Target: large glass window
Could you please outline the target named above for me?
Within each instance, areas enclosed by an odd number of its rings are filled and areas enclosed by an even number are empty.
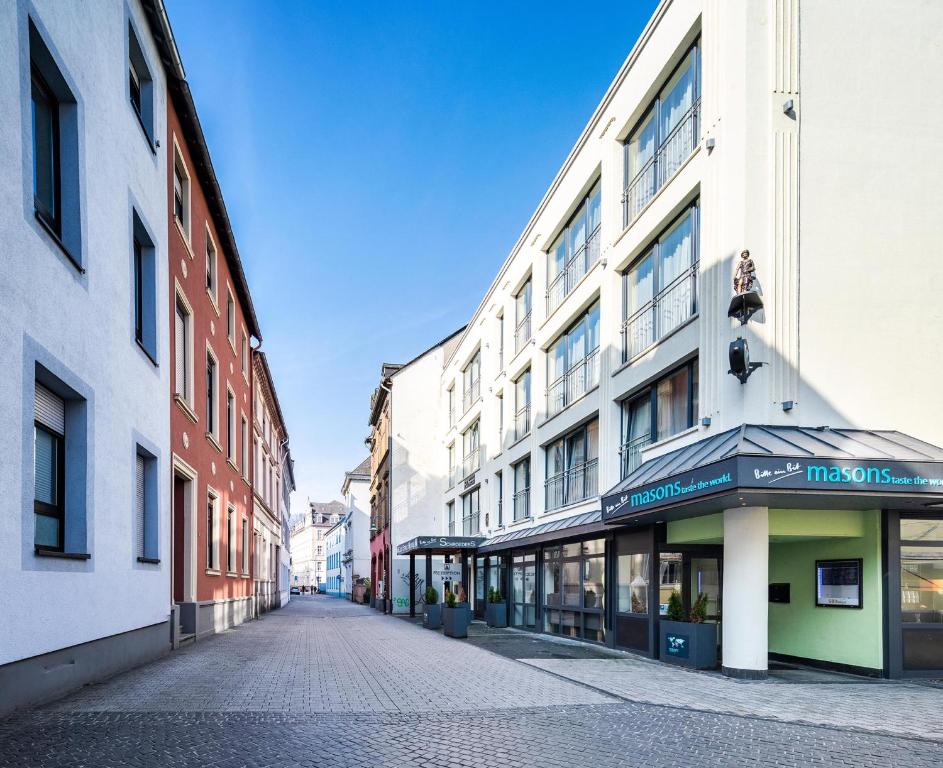
[[[61,185],[59,152],[59,104],[46,82],[35,66],[32,71],[32,106],[34,206],[37,214],[57,235],[61,235],[60,205]]]
[[[65,430],[65,405],[64,400],[40,384],[36,383],[34,415],[34,544],[39,549],[62,551],[64,547],[64,531],[65,525],[63,492],[65,469],[64,440]]]
[[[620,450],[622,478],[641,464],[641,452],[644,447],[658,440],[666,439],[694,425],[697,419],[698,405],[698,361],[694,359],[641,392],[622,401],[622,444]]]
[[[531,425],[531,372],[529,368],[514,381],[515,400],[514,441],[518,440],[530,433]]]
[[[598,420],[594,420],[547,445],[546,453],[545,510],[549,511],[590,498],[598,494]]]
[[[513,521],[516,522],[530,517],[529,499],[530,495],[530,459],[526,458],[512,466],[514,482],[513,509]]]
[[[618,578],[617,601],[616,610],[621,613],[648,614],[648,594],[650,579],[650,564],[651,556],[647,553],[634,553],[630,554],[619,555],[617,565]]]
[[[463,536],[477,536],[480,532],[480,498],[479,489],[477,488],[461,497],[463,516]]]
[[[629,136],[624,145],[625,160],[624,225],[627,226],[639,216],[657,192],[685,162],[697,145],[700,133],[699,116],[700,94],[700,48],[697,42],[687,53]]]
[[[943,670],[943,584],[943,518],[915,518],[905,517],[900,520],[900,588],[902,662],[904,670]]]
[[[512,625],[519,628],[536,629],[536,555],[532,553],[514,554],[511,571],[511,583]]]
[[[582,199],[576,212],[560,234],[548,253],[547,266],[548,271],[547,314],[553,312],[595,263],[599,257],[599,232],[601,220],[601,184],[598,180],[587,196]]]
[[[480,372],[481,358],[479,349],[463,370],[463,406],[464,412],[468,411],[473,403],[477,400],[480,394]]]
[[[547,380],[547,416],[553,416],[567,406],[584,395],[599,383],[599,303],[597,302],[575,323],[553,343],[548,351]]]
[[[516,355],[531,338],[532,334],[531,314],[532,306],[532,282],[529,277],[515,298],[516,314],[515,341],[515,353]]]
[[[547,632],[599,642],[604,642],[605,566],[605,549],[604,540],[599,539],[549,548],[544,551],[544,628]]]
[[[633,359],[693,317],[697,311],[698,231],[698,204],[694,202],[655,241],[651,246],[623,275],[623,362]]]
[[[447,530],[449,536],[455,536],[455,504],[453,500],[447,503]]]
[[[468,477],[480,468],[480,423],[477,421],[463,433],[463,477]]]

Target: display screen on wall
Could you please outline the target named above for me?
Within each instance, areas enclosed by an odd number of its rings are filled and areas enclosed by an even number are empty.
[[[825,560],[816,562],[816,607],[825,607],[862,608],[862,559],[853,560]]]

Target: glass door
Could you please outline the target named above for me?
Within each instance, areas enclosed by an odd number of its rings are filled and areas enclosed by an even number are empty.
[[[486,596],[485,577],[485,557],[476,557],[474,579],[475,584],[474,601],[474,616],[478,619],[484,619],[485,615],[487,598]]]
[[[935,672],[943,669],[943,519],[906,517],[900,518],[900,593],[902,664],[904,672]]]
[[[511,574],[512,626],[519,628],[532,630],[536,629],[536,554],[532,553],[514,554],[512,563]]]

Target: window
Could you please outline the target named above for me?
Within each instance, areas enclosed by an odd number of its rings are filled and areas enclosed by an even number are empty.
[[[603,538],[544,549],[544,631],[551,633],[598,642],[604,642],[605,554],[605,543]]]
[[[530,493],[530,461],[529,457],[517,463],[512,466],[514,484],[513,507],[513,521],[517,522],[530,517],[530,507],[529,503]]]
[[[237,459],[236,452],[236,426],[235,399],[232,391],[227,388],[227,457],[234,465]]]
[[[207,561],[207,570],[217,570],[219,565],[217,556],[218,548],[216,517],[217,509],[217,498],[211,491],[207,496],[206,519]]]
[[[213,303],[217,304],[217,251],[211,235],[208,229],[206,231],[206,238],[205,255],[206,259],[205,272],[205,287]]]
[[[503,472],[497,472],[495,476],[496,510],[496,523],[498,527],[503,527]]]
[[[236,566],[236,534],[234,516],[235,518],[235,510],[231,505],[227,510],[227,572],[235,572]]]
[[[449,486],[452,487],[456,481],[456,465],[455,444],[451,442],[448,447]]]
[[[217,364],[212,354],[208,350],[206,361],[206,414],[207,434],[211,435],[215,437],[217,434],[217,396],[216,392],[217,384]]]
[[[61,199],[59,103],[35,65],[32,71],[32,113],[34,180],[34,204],[36,213],[44,223],[52,229],[57,236],[61,236],[61,221],[60,217]]]
[[[498,368],[500,374],[504,367],[504,317],[503,314],[498,317]]]
[[[65,452],[64,447],[65,425],[65,404],[63,399],[37,382],[35,391],[34,412],[34,543],[38,550],[63,551],[65,534],[64,494],[65,474]]]
[[[529,277],[515,297],[516,322],[515,333],[515,355],[519,353],[532,336],[532,324],[531,320],[532,312],[532,282]]]
[[[248,448],[248,423],[246,417],[242,415],[241,422],[241,448],[243,477],[248,478],[249,465]]]
[[[242,571],[244,575],[248,575],[249,569],[249,550],[248,527],[248,522],[246,518],[243,518],[242,523]]]
[[[463,370],[463,400],[464,412],[468,411],[472,405],[480,396],[480,364],[481,360],[480,351],[479,349]]]
[[[598,494],[598,421],[594,420],[546,446],[545,512],[594,497]]]
[[[231,291],[227,289],[227,336],[234,351],[236,343],[236,322],[235,303]]]
[[[158,354],[157,350],[156,265],[154,244],[137,213],[132,211],[132,240],[134,323],[134,339],[152,361],[156,365]]]
[[[128,35],[129,102],[150,144],[153,140],[154,135],[153,112],[153,89],[152,80],[148,66],[138,39],[133,28],[129,22]]]
[[[498,439],[497,443],[500,451],[504,440],[504,401],[503,392],[499,392],[496,396],[495,406],[496,408],[498,420]]]
[[[135,498],[134,505],[135,515],[136,555],[139,562],[157,562],[158,555],[157,466],[157,459],[143,447],[138,444],[135,456]]]
[[[190,179],[180,150],[175,138],[174,143],[174,218],[183,233],[185,241],[189,248],[191,233],[190,204]]]
[[[455,501],[450,501],[447,505],[447,514],[448,536],[455,536]]]
[[[599,317],[600,309],[598,301],[586,313],[552,344],[548,352],[547,378],[548,382],[547,399],[547,416],[553,416],[594,388],[599,382]]]
[[[637,218],[657,192],[683,164],[695,149],[699,140],[700,60],[699,43],[695,43],[685,56],[624,144],[625,188],[623,196],[624,226],[628,226]]]
[[[572,291],[582,278],[599,259],[600,248],[601,202],[601,182],[597,181],[589,193],[579,204],[576,212],[560,234],[547,255],[548,284],[547,293],[547,315],[553,312]]]
[[[454,427],[456,422],[455,391],[454,383],[447,389],[448,401],[449,429],[450,428]]]
[[[186,402],[191,402],[192,380],[190,369],[192,358],[191,347],[192,341],[190,312],[178,294],[175,304],[174,358],[175,362],[175,394]]]
[[[479,469],[481,461],[480,450],[480,422],[476,420],[463,434],[463,478],[467,478]]]
[[[649,553],[619,554],[617,561],[618,582],[617,587],[617,603],[616,610],[621,613],[648,614],[648,597],[651,569],[650,565],[651,557]]]
[[[696,201],[676,219],[669,226],[623,276],[623,362],[629,361],[678,328],[697,313],[697,281],[699,254],[698,240],[699,210]]]
[[[664,440],[696,424],[698,409],[698,361],[695,359],[669,374],[642,391],[622,400],[622,444],[620,449],[622,478],[641,464],[641,452],[644,447],[658,440]]]
[[[529,368],[514,381],[515,395],[514,440],[519,440],[530,433],[531,425],[531,372]]]
[[[480,510],[479,489],[477,488],[461,497],[463,517],[463,536],[474,536],[479,534],[480,530]]]

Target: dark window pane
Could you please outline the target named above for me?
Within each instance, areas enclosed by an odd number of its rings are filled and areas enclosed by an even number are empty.
[[[34,515],[35,519],[35,525],[34,542],[36,546],[45,547],[55,549],[59,548],[60,544],[60,528],[61,522],[58,518],[38,513]]]
[[[38,76],[34,73],[32,84],[32,116],[34,171],[34,199],[38,212],[58,231],[58,190],[57,177],[59,172],[58,165],[58,106]]]
[[[938,669],[943,670],[943,631],[912,629],[908,628],[903,631],[903,665],[905,669]]]
[[[35,432],[35,455],[34,468],[35,490],[35,500],[53,506],[58,506],[59,493],[58,482],[59,446],[57,438],[42,428],[36,427]]]
[[[135,327],[135,337],[139,342],[143,340],[143,253],[141,244],[136,239],[133,241],[134,257]]]
[[[937,547],[903,546],[901,550],[901,599],[902,621],[939,624],[943,622],[943,548]]]

